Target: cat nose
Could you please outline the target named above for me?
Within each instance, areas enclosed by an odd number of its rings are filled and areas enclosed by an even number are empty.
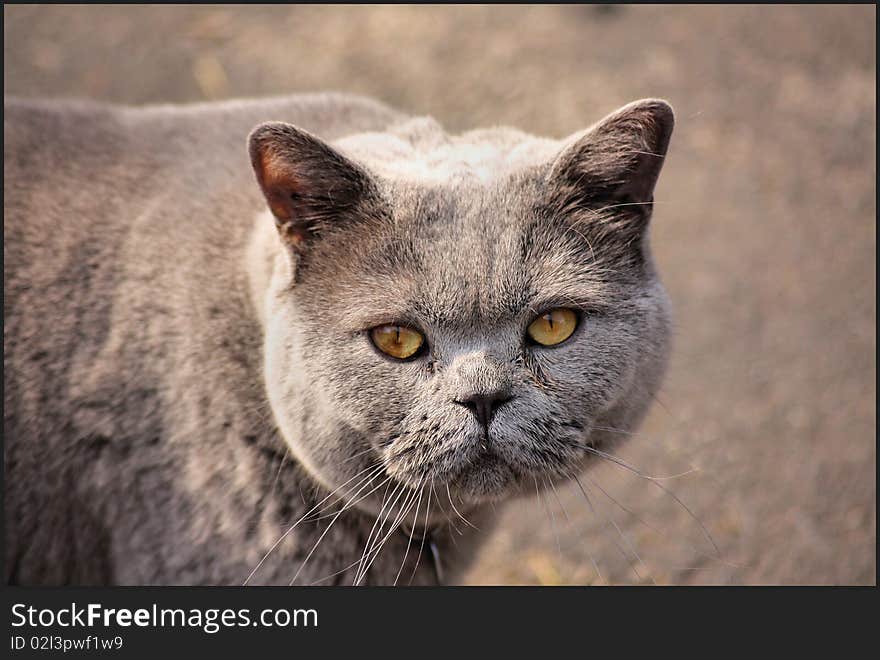
[[[502,405],[512,399],[512,397],[501,392],[496,392],[487,394],[475,394],[465,398],[455,400],[456,403],[465,407],[471,411],[482,426],[487,430],[489,425],[496,410]]]

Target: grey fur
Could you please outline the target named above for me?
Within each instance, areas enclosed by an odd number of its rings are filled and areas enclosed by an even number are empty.
[[[637,101],[566,141],[540,139],[506,128],[449,136],[431,119],[410,119],[374,101],[341,95],[307,95],[257,101],[137,108],[6,100],[4,130],[6,581],[23,584],[241,584],[258,565],[249,584],[288,584],[326,531],[295,583],[352,583],[370,531],[388,492],[413,502],[421,479],[423,499],[388,539],[363,582],[433,584],[437,577],[429,549],[420,546],[429,491],[433,500],[427,540],[437,548],[449,581],[455,581],[481,538],[462,521],[451,527],[460,514],[485,531],[492,523],[487,503],[580,471],[591,458],[587,445],[606,447],[624,435],[594,428],[635,429],[660,383],[669,349],[669,305],[650,258],[647,239],[650,198],[672,130],[672,110],[663,101]],[[424,355],[403,363],[378,355],[366,335],[371,325],[402,321],[422,329],[430,347]],[[525,328],[538,312],[553,306],[578,307],[585,314],[576,335],[556,348],[537,348],[524,343]],[[487,435],[457,399],[484,391],[512,397],[495,415]],[[334,518],[371,467],[394,479]],[[321,519],[289,527],[338,487]],[[276,217],[266,211],[251,165]],[[273,180],[260,169],[270,162]]]

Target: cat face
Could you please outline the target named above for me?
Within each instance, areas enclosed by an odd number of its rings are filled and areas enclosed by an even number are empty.
[[[410,158],[425,141],[433,142],[434,176],[410,177],[389,172],[376,136],[348,146],[351,159],[292,126],[273,124],[258,128],[251,137],[251,153],[257,175],[272,210],[282,243],[267,304],[265,373],[270,400],[277,423],[296,456],[323,485],[354,495],[386,480],[403,488],[445,490],[461,502],[475,504],[573,475],[612,432],[618,436],[637,425],[659,383],[668,350],[669,318],[667,301],[648,254],[646,236],[652,192],[671,131],[671,112],[665,103],[648,101],[628,106],[566,144],[551,145],[510,132],[469,134],[456,141],[423,136],[424,127],[386,138],[392,145],[409,139]],[[478,167],[486,166],[496,175],[479,176]]]

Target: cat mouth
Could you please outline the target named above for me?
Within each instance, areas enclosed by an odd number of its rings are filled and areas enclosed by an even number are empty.
[[[458,472],[448,483],[451,489],[458,493],[461,497],[477,501],[484,500],[496,500],[503,496],[517,480],[517,475],[511,466],[493,449],[487,447],[471,458],[468,465]]]
[[[447,489],[463,502],[477,503],[499,501],[532,486],[537,481],[543,482],[565,479],[584,462],[583,440],[573,436],[554,437],[557,443],[551,444],[546,438],[542,444],[535,437],[502,435],[497,437],[469,437],[463,442],[446,448],[430,457],[417,453],[415,444],[385,456],[389,473],[395,479],[417,489],[426,484]],[[536,444],[540,445],[539,450],[529,450]]]

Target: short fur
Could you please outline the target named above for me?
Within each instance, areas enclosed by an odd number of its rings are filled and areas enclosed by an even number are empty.
[[[669,350],[669,305],[650,257],[647,236],[653,190],[672,131],[672,111],[663,101],[637,101],[566,141],[539,139],[509,128],[449,135],[431,119],[411,119],[372,100],[328,94],[199,105],[137,108],[6,100],[4,128],[4,342],[7,582],[22,584],[236,584],[432,583],[456,581],[480,538],[459,517],[487,529],[493,502],[581,471],[593,454],[637,427],[659,385]],[[382,323],[405,323],[424,332],[429,349],[412,361],[396,362],[371,346],[367,330]],[[582,319],[573,337],[557,347],[539,348],[526,342],[525,329],[536,315],[554,306],[577,309]],[[490,425],[483,428],[460,400],[483,393],[505,397]],[[358,571],[380,512],[386,541],[367,572]]]

